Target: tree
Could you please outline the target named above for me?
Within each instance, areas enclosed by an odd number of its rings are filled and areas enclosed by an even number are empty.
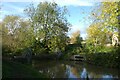
[[[33,38],[32,38],[33,36],[30,29],[31,29],[29,25],[29,22],[22,19],[20,17],[11,15],[11,17],[9,14],[8,17],[7,15],[1,23],[2,25],[2,40],[3,44],[2,42],[3,49],[3,53],[5,49],[5,52],[8,48],[9,49],[8,53],[12,52],[15,53],[20,51],[21,50],[22,50],[27,47],[31,46],[32,42],[33,42]]]
[[[53,3],[49,2],[40,2],[37,7],[35,7],[32,5],[29,6],[31,7],[26,8],[25,11],[30,18],[31,24],[32,22],[31,26],[33,27],[33,32],[34,30],[36,34],[36,38],[37,36],[39,42],[39,40],[45,45],[43,46],[46,50],[54,52],[59,50],[64,51],[67,41],[67,34],[66,34],[68,31],[70,25],[67,20],[66,18],[66,14],[67,12],[65,7],[61,8],[54,2]]]
[[[120,12],[119,8],[120,9],[119,5],[120,3],[118,2],[101,2],[103,3],[99,3],[98,6],[97,5],[91,13],[91,18],[93,22],[92,23],[88,29],[87,30],[88,35],[87,44],[91,44],[93,47],[94,50],[94,47],[98,47],[97,45],[98,43],[100,47],[100,45],[103,46],[108,43],[111,43],[112,41],[112,35],[116,33],[116,31],[119,32],[120,27],[119,29],[120,24],[119,26],[119,21],[118,17],[119,17]]]
[[[87,31],[89,42],[95,45],[97,44],[102,45],[109,43],[111,43],[110,38],[111,40],[112,34],[107,28],[105,28],[101,27],[101,23],[94,23],[92,24],[91,24],[87,30]]]
[[[71,39],[70,43],[75,44],[81,44],[82,38],[81,36],[80,38],[80,31],[79,30],[77,31],[72,33],[72,35],[70,39]]]
[[[119,4],[120,6],[120,1],[118,2],[103,2],[99,4],[99,7],[97,7],[93,10],[92,15],[93,18],[91,18],[95,21],[92,23],[100,22],[101,23],[101,27],[104,29],[108,30],[113,33],[115,32],[113,31],[117,31],[120,32],[120,20],[119,18],[120,14],[120,8]],[[119,37],[120,35],[120,34],[119,32]]]
[[[19,17],[17,16],[6,16],[3,21],[2,24],[2,40],[3,44],[2,42],[3,47],[3,52],[4,50],[4,48],[9,49],[12,51],[13,49],[14,51],[16,44],[15,46],[16,41],[14,41],[14,36],[13,35],[15,32],[15,26],[17,21]],[[9,39],[9,40],[8,41],[8,39]]]

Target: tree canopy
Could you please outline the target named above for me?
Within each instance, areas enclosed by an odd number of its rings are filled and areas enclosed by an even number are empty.
[[[119,6],[120,2],[101,2],[101,3],[97,5],[100,5],[96,7],[91,13],[91,15],[93,22],[87,30],[89,40],[91,38],[92,40],[90,41],[96,42],[94,41],[99,42],[105,44],[109,42],[110,44],[112,36],[112,35],[116,33],[117,32],[119,32],[120,27],[119,20],[118,18],[120,14],[120,9],[119,11],[120,7]]]
[[[72,33],[71,38],[69,39],[71,39],[70,43],[75,44],[81,44],[82,38],[81,36],[80,38],[80,31],[79,30],[77,31]]]
[[[22,50],[27,47],[31,46],[31,44],[33,40],[31,39],[34,39],[30,36],[33,36],[31,32],[31,29],[29,25],[29,21],[26,21],[22,19],[18,16],[8,15],[8,17],[7,15],[1,23],[2,27],[2,40],[3,44],[2,42],[3,48],[3,53],[5,49],[4,48],[8,49],[13,52],[15,53],[19,51],[20,50]]]
[[[67,10],[65,7],[61,8],[54,2],[53,3],[47,2],[40,2],[37,7],[34,7],[34,5],[30,5],[29,7],[25,9],[25,11],[30,18],[31,24],[32,28],[33,26],[33,31],[37,34],[35,34],[39,42],[39,39],[44,45],[43,47],[47,49],[48,50],[53,52],[57,50],[57,51],[59,50],[63,51],[65,48],[66,43],[68,42],[67,35],[66,33],[68,32],[70,24],[67,20],[66,18]]]

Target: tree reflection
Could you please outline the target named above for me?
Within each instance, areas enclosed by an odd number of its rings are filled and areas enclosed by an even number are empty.
[[[82,70],[80,77],[83,78],[87,78],[87,73],[86,68],[83,68],[83,72]]]
[[[38,69],[39,72],[42,73],[46,74],[48,77],[49,78],[80,78],[80,80],[83,79],[88,80],[89,77],[89,79],[98,78],[118,78],[118,74],[116,73],[117,74],[113,73],[117,70],[113,71],[112,69],[108,69],[93,67],[92,65],[90,66],[91,65],[87,66],[89,65],[84,66],[80,64],[67,63],[63,63],[62,61],[62,63],[54,62],[42,62],[36,63],[34,62],[33,68],[34,66],[37,70]],[[111,72],[108,71],[112,70],[111,71]],[[101,72],[102,70],[102,74]]]

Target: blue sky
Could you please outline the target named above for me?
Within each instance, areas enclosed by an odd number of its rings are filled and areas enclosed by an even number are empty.
[[[85,40],[86,34],[86,28],[89,27],[90,24],[88,18],[90,15],[90,11],[91,13],[92,8],[94,8],[95,2],[93,3],[94,2],[89,2],[86,0],[83,1],[79,0],[63,0],[65,1],[59,0],[54,0],[61,8],[62,6],[66,6],[69,12],[70,16],[71,17],[67,17],[68,21],[72,24],[71,30],[68,33],[69,37],[73,31],[74,32],[78,30],[80,30],[81,34],[81,35]],[[23,1],[17,0],[19,1],[12,0],[11,2],[9,1],[5,1],[0,4],[2,7],[1,12],[0,10],[1,15],[0,17],[0,21],[2,21],[6,14],[7,15],[16,15],[20,16],[24,18],[26,18],[26,17],[23,11],[31,2],[33,0],[29,0],[25,2]],[[40,2],[41,2],[46,0],[42,0],[40,0],[33,3],[36,5]],[[47,0],[46,1],[52,2],[53,0],[49,0]]]

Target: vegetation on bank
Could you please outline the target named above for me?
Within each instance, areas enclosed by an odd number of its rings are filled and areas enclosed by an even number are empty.
[[[120,47],[118,46],[119,44],[117,41],[117,37],[119,42],[120,38],[120,17],[119,19],[120,13],[120,2],[103,2],[97,5],[99,7],[95,7],[95,8],[91,14],[91,18],[93,21],[92,23],[87,30],[88,38],[87,36],[86,43],[86,48],[85,46],[84,50],[86,53],[86,58],[87,62],[94,63],[92,64],[99,65],[109,67],[111,67],[120,68],[119,64],[120,60],[119,58],[120,54]],[[116,40],[114,40],[112,39],[114,38],[113,35],[116,35]],[[116,43],[114,44],[113,45],[113,41]]]
[[[120,64],[119,66],[120,62],[120,58],[119,60],[120,53],[119,55],[120,51],[119,50],[120,48],[116,49],[115,51],[109,52],[105,52],[91,53],[87,53],[85,54],[86,58],[86,62],[90,63],[91,64],[95,64],[95,65],[107,67],[112,68],[120,68]]]

